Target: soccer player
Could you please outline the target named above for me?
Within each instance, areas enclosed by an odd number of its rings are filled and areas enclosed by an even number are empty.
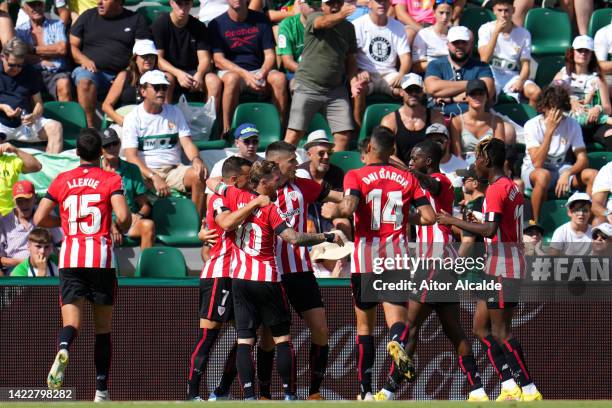
[[[102,155],[101,136],[95,129],[88,128],[81,131],[77,139],[77,154],[80,158],[80,167],[60,174],[50,184],[46,197],[42,199],[34,216],[34,224],[48,228],[62,226],[64,236],[59,259],[60,289],[60,300],[63,325],[59,335],[59,350],[47,378],[48,388],[59,389],[63,382],[65,369],[68,362],[68,349],[80,330],[85,300],[92,302],[95,330],[96,402],[109,400],[107,383],[111,360],[111,319],[117,291],[117,283],[111,235],[112,212],[116,217],[116,223],[122,233],[126,233],[131,225],[131,214],[124,196],[121,175],[100,169],[100,159]],[[51,215],[55,205],[59,206],[60,219]]]
[[[393,258],[407,255],[409,251],[406,231],[408,224],[429,225],[435,223],[435,214],[416,178],[410,173],[390,165],[389,160],[394,151],[395,138],[389,129],[376,126],[365,149],[365,167],[350,171],[346,174],[344,184],[345,196],[338,207],[323,206],[323,215],[328,218],[355,216],[355,251],[352,257],[351,268],[351,282],[357,323],[358,367],[361,400],[373,400],[372,391],[372,369],[375,357],[373,333],[377,302],[366,302],[361,299],[362,289],[361,274],[373,272],[373,258]],[[383,307],[391,339],[386,347],[393,360],[389,377],[399,382],[404,377],[410,380],[414,375],[414,365],[404,349],[408,334],[407,302],[398,303],[383,301]],[[382,391],[375,395],[377,400],[391,399],[393,395]],[[410,214],[410,204],[418,209],[415,213]]]
[[[289,332],[290,324],[290,316],[286,297],[282,288],[275,260],[276,235],[285,241],[298,246],[312,246],[326,241],[343,245],[341,238],[334,233],[316,234],[308,234],[295,231],[282,219],[280,209],[272,203],[253,212],[234,233],[234,256],[231,263],[232,277],[232,291],[238,338],[238,346],[236,359],[239,377],[243,388],[245,399],[255,399],[254,384],[254,367],[252,353],[258,327],[262,324],[270,330],[276,345],[277,361],[277,368],[282,381],[286,400],[295,400],[294,380],[295,360]],[[267,195],[272,200],[276,200],[276,192],[281,179],[277,164],[269,161],[253,163],[250,173],[250,183],[254,191],[240,190],[217,183],[213,180],[208,181],[208,187],[225,197],[228,208],[215,217],[215,222],[220,226],[225,225],[227,217],[261,195]]]
[[[308,400],[320,400],[321,396],[319,390],[324,377],[329,353],[327,321],[324,306],[317,281],[314,275],[309,252],[304,246],[295,246],[277,236],[276,266],[287,296],[293,308],[304,321],[311,332],[311,345],[309,355],[309,364],[311,375]],[[300,233],[306,232],[308,205],[315,202],[341,202],[343,193],[331,189],[326,183],[320,184],[312,180],[296,177],[296,172],[298,164],[294,145],[283,141],[278,141],[269,145],[266,150],[266,160],[277,163],[280,173],[279,186],[275,203],[280,210],[281,216],[288,225]],[[274,354],[274,350],[266,350],[260,345],[257,350],[258,374],[261,397],[271,399],[270,384]]]
[[[460,220],[442,211],[437,214],[438,224],[454,226],[485,238],[485,247],[487,254],[486,279],[501,284],[503,288],[498,291],[480,292],[474,319],[474,333],[484,345],[488,357],[499,376],[502,383],[501,392],[497,400],[521,400],[526,401],[541,400],[542,396],[536,387],[527,368],[520,342],[511,333],[513,311],[517,304],[521,281],[525,268],[522,248],[522,221],[524,198],[512,180],[504,175],[505,145],[500,139],[486,139],[477,144],[475,167],[478,177],[488,179],[488,184],[483,205],[484,223],[477,223]],[[520,387],[516,384],[513,374],[519,378]]]
[[[424,289],[418,291],[409,302],[408,313],[410,328],[406,351],[412,359],[415,352],[419,329],[431,312],[435,311],[441,323],[444,332],[455,348],[458,355],[460,369],[466,377],[470,386],[469,401],[487,401],[488,397],[484,390],[471,348],[460,322],[459,294],[455,291],[435,292]],[[432,208],[438,212],[442,210],[451,213],[454,199],[454,191],[451,181],[439,169],[442,150],[439,144],[429,139],[417,144],[412,150],[409,165],[411,172],[419,181]],[[456,258],[457,254],[452,246],[446,245],[454,241],[450,226],[437,224],[416,227],[419,255],[426,258]],[[443,270],[427,269],[422,268],[416,272],[417,285],[422,280],[456,283],[456,277],[449,275],[454,272]],[[382,391],[395,392],[393,381],[389,381]]]

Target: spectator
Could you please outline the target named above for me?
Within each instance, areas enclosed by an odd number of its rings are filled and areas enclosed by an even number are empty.
[[[468,110],[465,100],[465,92],[468,80],[481,79],[485,82],[488,92],[488,101],[493,102],[496,94],[493,76],[490,66],[471,57],[472,49],[472,34],[468,28],[461,26],[454,26],[448,32],[448,43],[449,57],[435,60],[428,64],[425,76],[425,90],[432,96],[434,105],[439,105],[444,116],[457,115]]]
[[[420,29],[415,36],[412,46],[412,68],[414,72],[420,73],[424,73],[429,62],[437,58],[448,56],[448,42],[447,38],[452,12],[452,5],[446,2],[435,2],[433,6],[435,20],[434,24],[428,27]]]
[[[8,43],[15,35],[14,27],[12,18],[8,13],[8,1],[4,1],[3,3],[0,3],[0,44],[3,49]],[[1,10],[2,6],[6,6],[7,10]]]
[[[68,49],[64,23],[59,20],[45,18],[45,1],[37,0],[22,0],[22,9],[28,15],[28,20],[16,27],[15,35],[31,46],[28,62],[35,63],[36,68],[41,72],[46,91],[58,101],[68,101],[72,100],[70,75],[67,62]]]
[[[443,123],[444,119],[440,112],[432,110],[426,107],[424,103],[423,81],[419,75],[411,73],[404,76],[401,83],[403,101],[403,105],[396,111],[388,114],[381,120],[381,125],[389,129],[395,136],[395,151],[394,160],[399,160],[405,166],[409,165],[411,149],[418,143],[424,140],[426,136],[426,130],[433,122],[438,123]]]
[[[204,93],[209,97],[215,97],[215,111],[220,113],[222,88],[222,84],[218,76],[212,72],[211,55],[211,47],[207,29],[205,25],[189,14],[193,4],[193,0],[170,0],[171,12],[161,14],[151,27],[158,48],[159,68],[167,74],[171,85],[169,92],[169,103],[176,100],[177,95],[185,93]]]
[[[410,50],[403,26],[399,21],[387,16],[390,4],[388,0],[369,0],[370,13],[353,21],[358,48],[357,59],[359,88],[362,89],[354,99],[354,118],[357,125],[361,128],[361,119],[366,106],[366,96],[373,93],[382,94],[398,97],[401,93],[400,85],[404,76],[411,70],[411,59]],[[396,68],[399,59],[399,73]]]
[[[591,255],[595,256],[608,257],[612,257],[612,224],[608,223],[603,223],[593,228],[592,229],[592,250]]]
[[[77,88],[77,94],[79,103],[85,110],[88,126],[94,127],[95,110],[97,100],[106,94],[118,73],[125,69],[128,65],[135,39],[150,39],[149,29],[143,16],[132,11],[124,8],[122,0],[100,0],[97,8],[86,10],[72,27],[70,35],[70,42],[72,55],[75,61],[79,65],[72,73],[72,78]]]
[[[466,2],[465,0],[438,0],[434,1],[420,0],[394,0],[393,3],[397,19],[405,25],[410,45],[418,31],[435,23],[434,9],[433,4],[445,3],[452,6],[451,24],[458,21]]]
[[[354,12],[346,18],[347,21],[352,22],[361,17],[369,13],[369,9],[368,5],[370,0],[346,0],[345,3],[347,4],[354,5],[356,8]]]
[[[247,0],[231,0],[228,11],[213,20],[209,25],[209,29],[215,65],[219,70],[218,74],[223,83],[223,99],[222,103],[223,125],[223,133],[230,131],[233,114],[239,101],[240,92],[247,91],[258,93],[272,93],[272,100],[279,112],[284,125],[288,102],[288,95],[285,75],[274,69],[275,62],[274,39],[270,22],[264,14],[247,9]]]
[[[41,75],[34,67],[25,63],[28,50],[28,45],[16,37],[9,41],[6,47],[2,49],[2,69],[0,73],[0,133],[4,133],[8,140],[14,139],[26,142],[47,141],[46,153],[60,153],[63,147],[62,126],[59,122],[43,117],[44,108],[41,93],[44,87]]]
[[[466,89],[466,95],[468,107],[468,111],[452,118],[450,123],[451,135],[451,149],[453,154],[459,156],[465,156],[469,164],[475,162],[475,149],[477,144],[482,140],[493,137],[505,141],[505,131],[503,121],[498,117],[486,111],[488,92],[487,86],[483,80],[477,79],[468,81]],[[513,141],[507,141],[508,145]]]
[[[612,74],[612,62],[610,57],[612,54],[612,24],[608,24],[608,25],[598,30],[595,35],[594,40],[594,51],[602,72],[606,75]]]
[[[33,156],[7,142],[0,144],[0,216],[8,215],[14,207],[12,192],[12,187],[18,180],[20,174],[34,173],[40,171],[42,167],[41,163]],[[7,155],[8,152],[12,155]]]
[[[205,207],[204,184],[206,170],[197,148],[192,141],[189,128],[183,115],[178,107],[164,103],[169,85],[165,75],[160,70],[151,70],[141,76],[139,92],[144,101],[125,116],[123,130],[123,143],[126,160],[138,166],[143,177],[153,186],[160,197],[168,197],[171,188],[184,192],[189,192],[201,218],[204,214]],[[181,148],[192,165],[187,167],[181,163]]]
[[[126,69],[117,74],[102,105],[102,109],[107,116],[107,120],[115,123],[111,126],[122,138],[122,128],[124,119],[126,114],[142,101],[141,97],[138,90],[140,77],[146,72],[157,69],[157,58],[158,52],[153,41],[149,40],[136,40],[133,49],[133,54]]]
[[[588,32],[588,27],[590,19],[594,9],[594,4],[593,0],[561,0],[560,3],[561,8],[567,12],[573,25],[578,27],[578,33],[585,36]],[[513,22],[518,26],[523,26],[528,11],[535,6],[536,0],[515,0],[516,11],[513,17]],[[553,7],[556,3],[556,1],[546,0],[541,0],[542,7]]]
[[[141,250],[154,246],[155,236],[155,225],[151,218],[152,207],[146,195],[147,190],[138,166],[121,159],[119,155],[121,147],[121,141],[116,132],[112,129],[106,129],[102,136],[102,168],[107,171],[114,172],[121,176],[123,185],[123,192],[132,215],[132,223],[130,228],[125,235],[130,238],[135,239],[140,239],[140,246]],[[111,228],[112,239],[117,246],[123,244],[123,236],[113,216],[113,222]]]
[[[36,227],[29,233],[27,247],[29,256],[16,266],[11,273],[10,277],[40,277],[59,276],[58,265],[58,257],[53,252],[54,247],[51,235],[48,230]]]
[[[342,247],[334,243],[327,242],[319,244],[313,246],[310,252],[310,256],[312,263],[314,275],[318,278],[348,278],[350,275],[350,256],[354,250],[354,244],[346,236],[343,232],[339,230],[333,231],[339,235],[345,244]]]
[[[357,73],[356,57],[357,47],[354,26],[344,19],[355,11],[355,5],[344,4],[342,0],[324,0],[322,4],[322,12],[311,13],[307,18],[304,41],[304,52],[295,77],[296,81],[287,131],[285,135],[285,141],[296,145],[303,136],[316,112],[320,112],[325,115],[333,133],[336,150],[347,150],[353,127],[349,97],[346,87],[347,82],[352,83]]]
[[[426,128],[426,140],[431,140],[439,144],[442,150],[442,157],[440,161],[440,169],[452,182],[454,187],[462,187],[463,183],[460,177],[457,176],[456,172],[460,169],[466,169],[470,166],[461,156],[457,156],[451,153],[450,144],[450,138],[448,130],[442,123],[435,123]]]
[[[35,189],[32,183],[24,180],[18,182],[13,185],[13,197],[16,207],[5,216],[0,219],[0,264],[5,270],[9,271],[28,257],[28,237],[30,233],[36,226],[33,221],[33,216],[35,209],[36,200]],[[51,230],[54,243],[60,243],[62,239],[62,233],[57,227]]]
[[[534,107],[541,90],[533,81],[529,80],[531,56],[531,34],[526,29],[513,25],[512,16],[514,11],[513,0],[493,0],[493,10],[497,18],[496,20],[482,25],[478,32],[479,41],[478,50],[482,61],[491,64],[498,96],[503,92],[520,103],[522,97],[528,98],[529,104]]]
[[[592,224],[596,225],[605,222],[612,223],[612,161],[601,168],[595,177],[592,189],[592,211],[595,217]]]
[[[543,240],[544,228],[540,224],[534,223],[527,223],[523,229],[523,238],[525,245],[525,256],[543,256],[547,255],[546,251],[542,248]]]
[[[475,212],[477,213],[471,215],[477,219],[482,218],[483,213],[482,210],[487,184],[482,182],[477,175],[474,163],[466,169],[459,169],[456,173],[462,180],[462,190],[464,198],[460,204],[464,207],[464,216]],[[462,231],[463,236],[474,236],[466,231]]]
[[[566,256],[581,256],[588,255],[591,249],[592,235],[591,227],[589,224],[589,219],[591,215],[591,199],[588,194],[576,192],[568,200],[567,204],[570,221],[560,226],[554,231],[549,248],[549,255],[553,256],[557,256],[562,254]]]
[[[200,3],[198,19],[202,22],[208,26],[212,20],[228,11],[229,5],[227,0],[201,0]],[[259,1],[250,0],[249,5],[249,9],[257,11],[260,11],[261,7],[261,2]]]
[[[588,159],[581,129],[576,120],[570,117],[565,117],[563,112],[568,112],[571,108],[568,91],[561,87],[548,87],[543,92],[538,101],[538,111],[543,113],[525,123],[525,142],[527,152],[524,159],[521,171],[522,179],[526,188],[533,188],[531,199],[533,214],[533,220],[538,221],[542,204],[547,198],[547,192],[550,187],[554,187],[554,191],[557,197],[561,197],[573,189],[586,187],[589,194],[597,171],[588,168]],[[571,147],[577,160],[573,165],[566,162],[566,154]]]

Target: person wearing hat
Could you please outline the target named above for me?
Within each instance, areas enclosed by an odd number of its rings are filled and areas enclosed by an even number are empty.
[[[598,256],[605,256],[609,257],[612,256],[612,224],[608,223],[602,223],[592,229],[592,250],[591,255]]]
[[[547,255],[547,251],[542,248],[543,240],[542,240],[545,230],[540,224],[528,222],[524,224],[523,231],[523,240],[525,244],[525,256],[543,256]]]
[[[140,80],[139,94],[143,98],[143,102],[125,116],[123,128],[123,144],[126,160],[138,166],[145,181],[152,185],[160,197],[168,197],[171,188],[184,192],[189,192],[200,216],[203,217],[205,206],[205,190],[206,168],[199,155],[199,151],[191,139],[190,129],[183,114],[178,107],[165,103],[169,83],[163,72],[155,69],[143,74]],[[183,166],[181,156],[183,152],[192,166]]]
[[[123,192],[129,208],[132,213],[132,224],[129,230],[125,234],[127,237],[140,240],[140,246],[141,250],[154,246],[155,236],[155,226],[154,221],[150,219],[152,208],[146,194],[147,191],[139,169],[135,164],[128,162],[120,158],[121,141],[114,129],[108,128],[102,134],[102,161],[101,166],[103,170],[116,173],[121,176],[124,188]],[[111,233],[113,241],[116,245],[121,245],[123,241],[123,235],[120,231],[115,219],[114,218],[111,227]]]
[[[366,106],[366,96],[374,93],[397,97],[401,95],[401,83],[403,78],[410,70],[411,61],[409,44],[405,32],[404,25],[397,20],[387,15],[390,5],[390,0],[368,0],[369,13],[353,21],[358,48],[357,57],[358,72],[357,77],[359,93],[353,95],[354,105],[354,119],[359,128],[362,124],[362,119]],[[396,67],[399,60],[399,73]]]
[[[478,51],[480,55],[481,61],[491,64],[498,96],[503,92],[520,103],[522,97],[527,98],[532,107],[536,107],[536,102],[541,90],[535,83],[529,79],[530,73],[531,49],[531,34],[524,28],[515,25],[512,21],[514,11],[513,0],[492,0],[492,5],[496,20],[483,24],[478,31]]]
[[[89,127],[94,127],[96,120],[95,111],[98,99],[102,100],[103,96],[107,93],[116,75],[128,66],[135,40],[140,39],[150,39],[151,35],[148,25],[143,15],[134,12],[123,7],[123,0],[110,0],[102,2],[98,2],[97,6],[83,12],[72,26],[70,32],[71,55],[77,65],[72,74],[72,79],[77,89],[78,102],[84,109]]]
[[[612,161],[602,167],[598,172],[595,178],[592,189],[591,195],[593,203],[592,206],[592,211],[594,215],[593,224],[597,224],[605,222],[612,223]]]
[[[21,7],[28,19],[15,26],[15,35],[31,46],[30,55],[35,62],[34,66],[41,72],[46,91],[58,101],[72,101],[71,89],[72,85],[67,61],[68,47],[64,23],[60,20],[45,17],[45,2],[41,0],[21,0]]]
[[[582,127],[591,127],[595,125],[612,125],[612,119],[608,118],[612,111],[609,89],[605,78],[598,64],[594,49],[594,43],[591,37],[585,35],[576,37],[573,41],[572,47],[566,50],[565,65],[554,77],[554,81],[567,87],[570,93],[572,105],[571,114]]]
[[[492,105],[496,95],[492,71],[489,65],[471,56],[473,45],[473,35],[467,27],[461,26],[450,27],[447,37],[449,54],[447,58],[440,58],[429,63],[425,75],[425,87],[432,99],[433,105],[439,107],[445,116],[457,115],[467,110],[466,97],[466,88],[468,80],[481,79],[486,83],[488,100]]]
[[[463,185],[461,178],[457,176],[456,172],[460,169],[466,169],[470,166],[461,156],[457,156],[451,153],[450,144],[450,138],[448,130],[444,124],[440,123],[433,123],[427,128],[425,133],[426,137],[425,140],[431,140],[437,143],[442,148],[442,157],[440,161],[440,170],[451,179],[454,187],[462,187]]]
[[[425,95],[423,89],[423,80],[418,74],[410,73],[403,76],[401,83],[403,103],[401,107],[397,110],[384,116],[381,122],[381,126],[388,128],[395,136],[395,154],[392,159],[402,162],[406,167],[410,160],[410,154],[413,147],[419,142],[425,139],[425,134],[428,127],[433,123],[443,124],[444,120],[442,114],[438,111],[430,109],[425,105]]]
[[[588,255],[591,249],[592,235],[592,229],[589,223],[592,201],[588,194],[580,192],[575,192],[568,200],[566,206],[568,208],[567,213],[570,219],[570,221],[558,227],[554,232],[550,242],[549,251],[549,255],[553,256],[557,256],[562,254],[568,256],[579,256]]]
[[[32,155],[16,147],[9,143],[0,143],[0,217],[8,214],[15,207],[12,195],[12,187],[18,180],[21,174],[35,173],[41,170],[42,166],[40,162]]]
[[[136,105],[142,101],[138,91],[140,77],[146,72],[157,68],[158,64],[158,51],[153,40],[144,39],[146,40],[136,40],[133,49],[133,54],[126,69],[122,70],[115,78],[102,104],[102,109],[106,116],[107,123],[114,122],[109,126],[114,129],[121,139],[123,122],[125,117]]]
[[[337,233],[342,239],[345,245],[339,246],[338,244],[326,242],[313,246],[310,251],[310,256],[313,263],[313,272],[317,278],[346,278],[350,276],[350,260],[348,257],[354,252],[354,245],[341,230],[333,230],[332,232]]]
[[[468,169],[460,169],[456,171],[456,175],[462,179],[462,190],[464,198],[461,203],[464,207],[466,212],[473,212],[482,213],[482,208],[487,184],[478,178],[474,164],[471,164]]]

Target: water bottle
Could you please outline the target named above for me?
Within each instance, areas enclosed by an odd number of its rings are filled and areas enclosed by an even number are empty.
[[[26,139],[32,139],[33,130],[29,127],[31,126],[26,125],[23,123],[24,117],[28,115],[28,113],[26,110],[22,110],[21,115],[21,119],[22,123],[23,133]]]

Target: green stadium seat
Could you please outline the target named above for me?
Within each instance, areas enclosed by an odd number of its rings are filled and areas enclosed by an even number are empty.
[[[152,218],[155,222],[156,234],[157,240],[168,246],[200,246],[201,244],[197,236],[200,228],[200,218],[193,202],[189,199],[185,198],[175,198],[171,197],[157,200],[153,205],[152,214]]]
[[[593,142],[595,143],[588,143],[586,144],[587,152],[602,152],[606,151],[606,147],[602,144],[598,142]]]
[[[167,12],[171,12],[172,8],[168,6],[158,5],[152,5],[148,6],[144,6],[140,7],[136,10],[137,13],[142,15],[146,20],[150,26],[157,18],[160,13]]]
[[[565,50],[571,47],[572,35],[572,27],[568,16],[566,12],[545,8],[532,8],[526,15],[524,27],[531,33],[532,41],[532,53],[534,56],[553,55],[561,55],[565,53]]]
[[[400,108],[401,105],[392,103],[390,104],[376,104],[368,106],[365,111],[362,125],[359,136],[359,141],[363,140],[370,134],[372,130],[375,126],[379,125],[384,116]]]
[[[341,152],[336,152],[331,156],[330,163],[336,166],[341,168],[345,173],[353,169],[357,169],[365,166],[361,160],[361,153],[354,151],[339,151]]]
[[[518,124],[522,126],[530,119],[537,116],[537,112],[534,108],[527,104],[503,104],[499,105],[495,105],[493,109],[497,112],[508,117]]]
[[[278,111],[274,105],[267,103],[258,103],[253,102],[249,103],[243,103],[238,105],[234,113],[232,124],[232,130],[244,123],[252,123],[256,126],[260,133],[259,142],[259,151],[264,151],[267,146],[273,142],[281,140],[281,124]]]
[[[602,152],[591,152],[587,153],[589,161],[589,168],[593,168],[598,170],[608,163],[612,161],[612,152],[600,151]]]
[[[325,117],[321,113],[317,112],[311,121],[309,127],[304,136],[298,143],[298,147],[303,147],[306,142],[308,135],[312,132],[316,130],[324,130],[326,133],[329,140],[333,140],[333,136],[329,125]]]
[[[182,278],[187,277],[187,269],[184,257],[179,249],[171,247],[153,247],[144,249],[140,255],[134,275],[134,277],[153,278]]]
[[[545,87],[549,85],[553,80],[555,76],[565,65],[565,59],[564,55],[554,55],[552,56],[548,56],[537,58],[535,59],[538,65],[534,81],[539,86],[543,89]]]
[[[220,139],[219,124],[219,118],[217,118],[213,124],[212,133],[207,140],[199,140],[196,138],[192,139],[194,143],[199,150],[216,150],[223,149],[229,146],[228,142],[224,139]],[[194,107],[204,107],[204,102],[189,101],[188,104]]]
[[[44,103],[44,117],[62,122],[63,130],[64,146],[71,148],[76,148],[76,139],[81,129],[87,127],[87,123],[85,113],[82,107],[76,102],[62,102],[52,101]]]
[[[494,13],[490,9],[479,7],[481,8],[465,8],[460,18],[460,25],[467,27],[471,30],[474,36],[474,54],[478,54],[477,46],[478,42],[478,29],[484,24],[488,22],[496,20]]]
[[[612,9],[608,8],[604,8],[602,9],[595,10],[591,16],[588,29],[588,35],[594,39],[596,32],[600,29],[604,27],[612,22]]]
[[[567,201],[566,199],[558,199],[554,200],[549,200],[544,202],[541,209],[539,222],[545,230],[544,237],[550,240],[555,230],[555,229],[569,221],[566,205]]]
[[[373,94],[366,96],[366,106],[369,106],[374,104],[387,103],[385,104],[401,103],[401,98],[399,97],[394,97],[390,95],[385,94],[373,93]]]

